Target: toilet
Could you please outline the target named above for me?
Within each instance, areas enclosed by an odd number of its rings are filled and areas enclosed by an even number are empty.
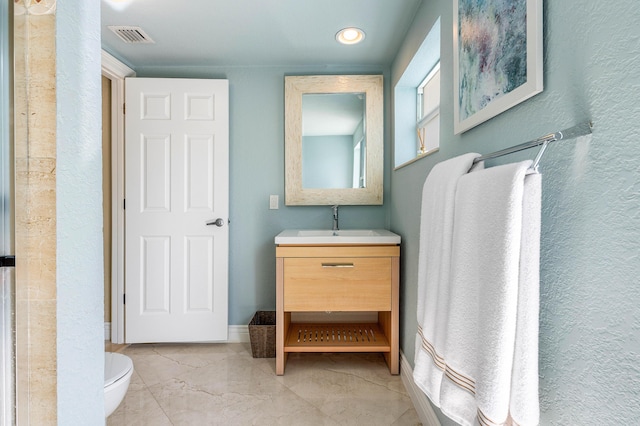
[[[132,359],[120,353],[105,352],[104,375],[105,380],[104,384],[105,404],[105,418],[112,414],[122,401],[126,393],[134,370]]]

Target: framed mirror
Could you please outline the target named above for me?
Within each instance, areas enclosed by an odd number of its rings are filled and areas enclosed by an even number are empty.
[[[383,201],[383,77],[379,75],[325,75],[321,76],[285,76],[285,205],[381,205]]]

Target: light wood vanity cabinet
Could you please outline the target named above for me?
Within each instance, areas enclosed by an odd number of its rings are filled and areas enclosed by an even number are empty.
[[[276,250],[277,267],[276,272],[277,299],[276,304],[276,373],[283,376],[288,352],[382,352],[392,374],[399,374],[399,342],[398,338],[399,322],[399,255],[400,249],[398,245],[363,245],[315,246],[277,245]],[[292,312],[330,312],[377,312],[377,322],[361,323],[301,323],[292,321]]]

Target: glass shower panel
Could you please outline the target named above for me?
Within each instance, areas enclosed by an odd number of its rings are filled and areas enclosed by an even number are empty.
[[[13,178],[14,174],[12,141],[13,137],[12,99],[13,91],[12,68],[13,63],[12,40],[12,29],[13,1],[7,0],[0,0],[0,351],[0,425],[15,425],[15,323],[14,319],[15,293],[15,280],[13,264],[14,245]]]

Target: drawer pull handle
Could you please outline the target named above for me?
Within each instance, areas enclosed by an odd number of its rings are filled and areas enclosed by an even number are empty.
[[[353,268],[355,264],[351,263],[322,263],[322,267],[325,268]]]

